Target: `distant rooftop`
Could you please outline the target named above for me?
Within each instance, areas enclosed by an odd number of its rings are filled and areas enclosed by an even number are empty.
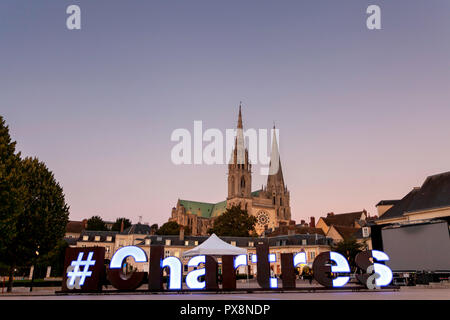
[[[378,220],[383,220],[400,217],[404,215],[404,213],[411,212],[420,211],[445,207],[450,207],[450,172],[446,172],[444,173],[438,174],[427,177],[423,184],[420,188],[415,188],[412,190],[383,214]]]

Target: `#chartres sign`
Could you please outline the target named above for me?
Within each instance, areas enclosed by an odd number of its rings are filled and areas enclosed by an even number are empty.
[[[182,290],[183,273],[183,263],[176,257],[172,256],[164,258],[164,246],[156,245],[151,247],[149,260],[145,251],[137,246],[130,246],[122,247],[115,252],[108,267],[104,266],[105,249],[101,247],[85,248],[68,248],[66,252],[62,292],[78,292],[101,291],[103,283],[108,279],[117,290],[126,291],[132,291],[138,288],[148,277],[148,291],[176,291]],[[273,289],[277,288],[292,289],[296,287],[295,267],[306,264],[306,253],[282,253],[280,257],[282,280],[270,276],[270,263],[276,262],[276,254],[269,254],[269,245],[265,242],[256,245],[256,255],[252,255],[252,261],[248,261],[248,255],[228,256],[222,256],[222,290],[236,290],[236,269],[241,266],[246,266],[250,263],[256,263],[257,268],[256,279],[259,286],[263,289]],[[346,285],[350,279],[350,266],[345,257],[337,252],[330,251],[319,254],[315,259],[313,265],[313,274],[316,281],[323,286],[330,288],[337,288]],[[389,285],[392,280],[392,270],[385,265],[377,262],[389,261],[389,257],[384,252],[375,250],[368,250],[358,254],[355,259],[356,265],[366,273],[356,275],[357,280],[368,288],[372,289]],[[199,255],[191,258],[188,263],[188,267],[196,267],[186,275],[185,280],[186,285],[189,290],[219,290],[218,280],[218,262],[211,256]],[[127,257],[131,257],[138,263],[149,263],[149,272],[135,272],[127,276],[122,273],[122,267]],[[163,269],[168,271],[167,290],[163,285]],[[205,268],[198,268],[203,264]]]

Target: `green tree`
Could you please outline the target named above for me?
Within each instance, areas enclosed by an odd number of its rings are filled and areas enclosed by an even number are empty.
[[[124,230],[131,226],[132,224],[130,220],[126,218],[122,217],[124,218],[117,218],[113,225],[112,226],[111,231],[118,231],[118,233],[121,229],[122,222],[123,220],[123,230]]]
[[[180,226],[177,222],[173,221],[170,221],[165,223],[156,231],[157,236],[158,235],[179,235],[180,230]]]
[[[247,210],[243,210],[238,206],[233,206],[227,210],[215,220],[213,228],[212,228],[207,231],[211,234],[214,233],[219,236],[227,236],[248,237],[255,232],[255,225],[257,221],[255,217],[248,214]]]
[[[360,252],[368,248],[367,247],[366,245],[357,241],[357,240],[353,238],[349,238],[341,241],[332,246],[332,251],[338,252],[339,253],[346,257],[349,263],[352,270],[356,269],[355,259],[356,255]]]
[[[97,231],[108,231],[107,225],[106,224],[100,216],[94,216],[87,220],[87,223],[86,230]]]
[[[14,267],[9,259],[12,248],[17,237],[18,228],[17,221],[19,216],[23,213],[24,207],[23,203],[24,199],[25,187],[21,170],[21,166],[20,153],[16,153],[15,149],[16,143],[12,141],[9,133],[9,129],[1,115],[0,117],[0,261],[8,270],[9,278],[12,279],[15,266]]]
[[[24,188],[22,198],[23,204],[21,212],[14,218],[15,229],[12,239],[7,248],[3,248],[2,257],[10,267],[10,276],[17,266],[29,266],[38,263],[38,258],[47,256],[50,252],[56,248],[59,242],[64,236],[69,214],[69,208],[65,201],[63,190],[60,185],[56,181],[52,172],[49,171],[45,164],[41,162],[36,158],[26,158],[20,162],[20,174]],[[8,284],[8,291],[11,291],[12,285],[12,276]]]

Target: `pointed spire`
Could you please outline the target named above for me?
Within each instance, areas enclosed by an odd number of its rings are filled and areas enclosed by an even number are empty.
[[[242,116],[241,107],[241,103],[240,101],[239,110],[237,133],[235,143],[235,158],[234,163],[237,164],[244,164],[245,162],[245,155],[246,157],[245,148],[245,144],[243,131]]]
[[[242,119],[241,106],[242,102],[240,102],[239,109],[238,123],[237,128],[239,129],[243,129]]]
[[[267,184],[270,189],[278,185],[284,188],[284,180],[281,166],[281,162],[277,140],[276,135],[275,123],[274,122],[273,130],[272,147],[270,161],[268,180]]]

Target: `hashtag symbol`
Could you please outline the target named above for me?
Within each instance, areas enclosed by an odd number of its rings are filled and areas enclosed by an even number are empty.
[[[78,256],[77,260],[72,261],[70,266],[67,269],[67,289],[81,289],[81,286],[83,286],[86,278],[92,276],[92,271],[88,271],[90,266],[94,266],[96,261],[92,260],[93,252],[89,252],[87,260],[83,260],[84,253],[80,252]],[[84,267],[82,271],[81,267]]]

